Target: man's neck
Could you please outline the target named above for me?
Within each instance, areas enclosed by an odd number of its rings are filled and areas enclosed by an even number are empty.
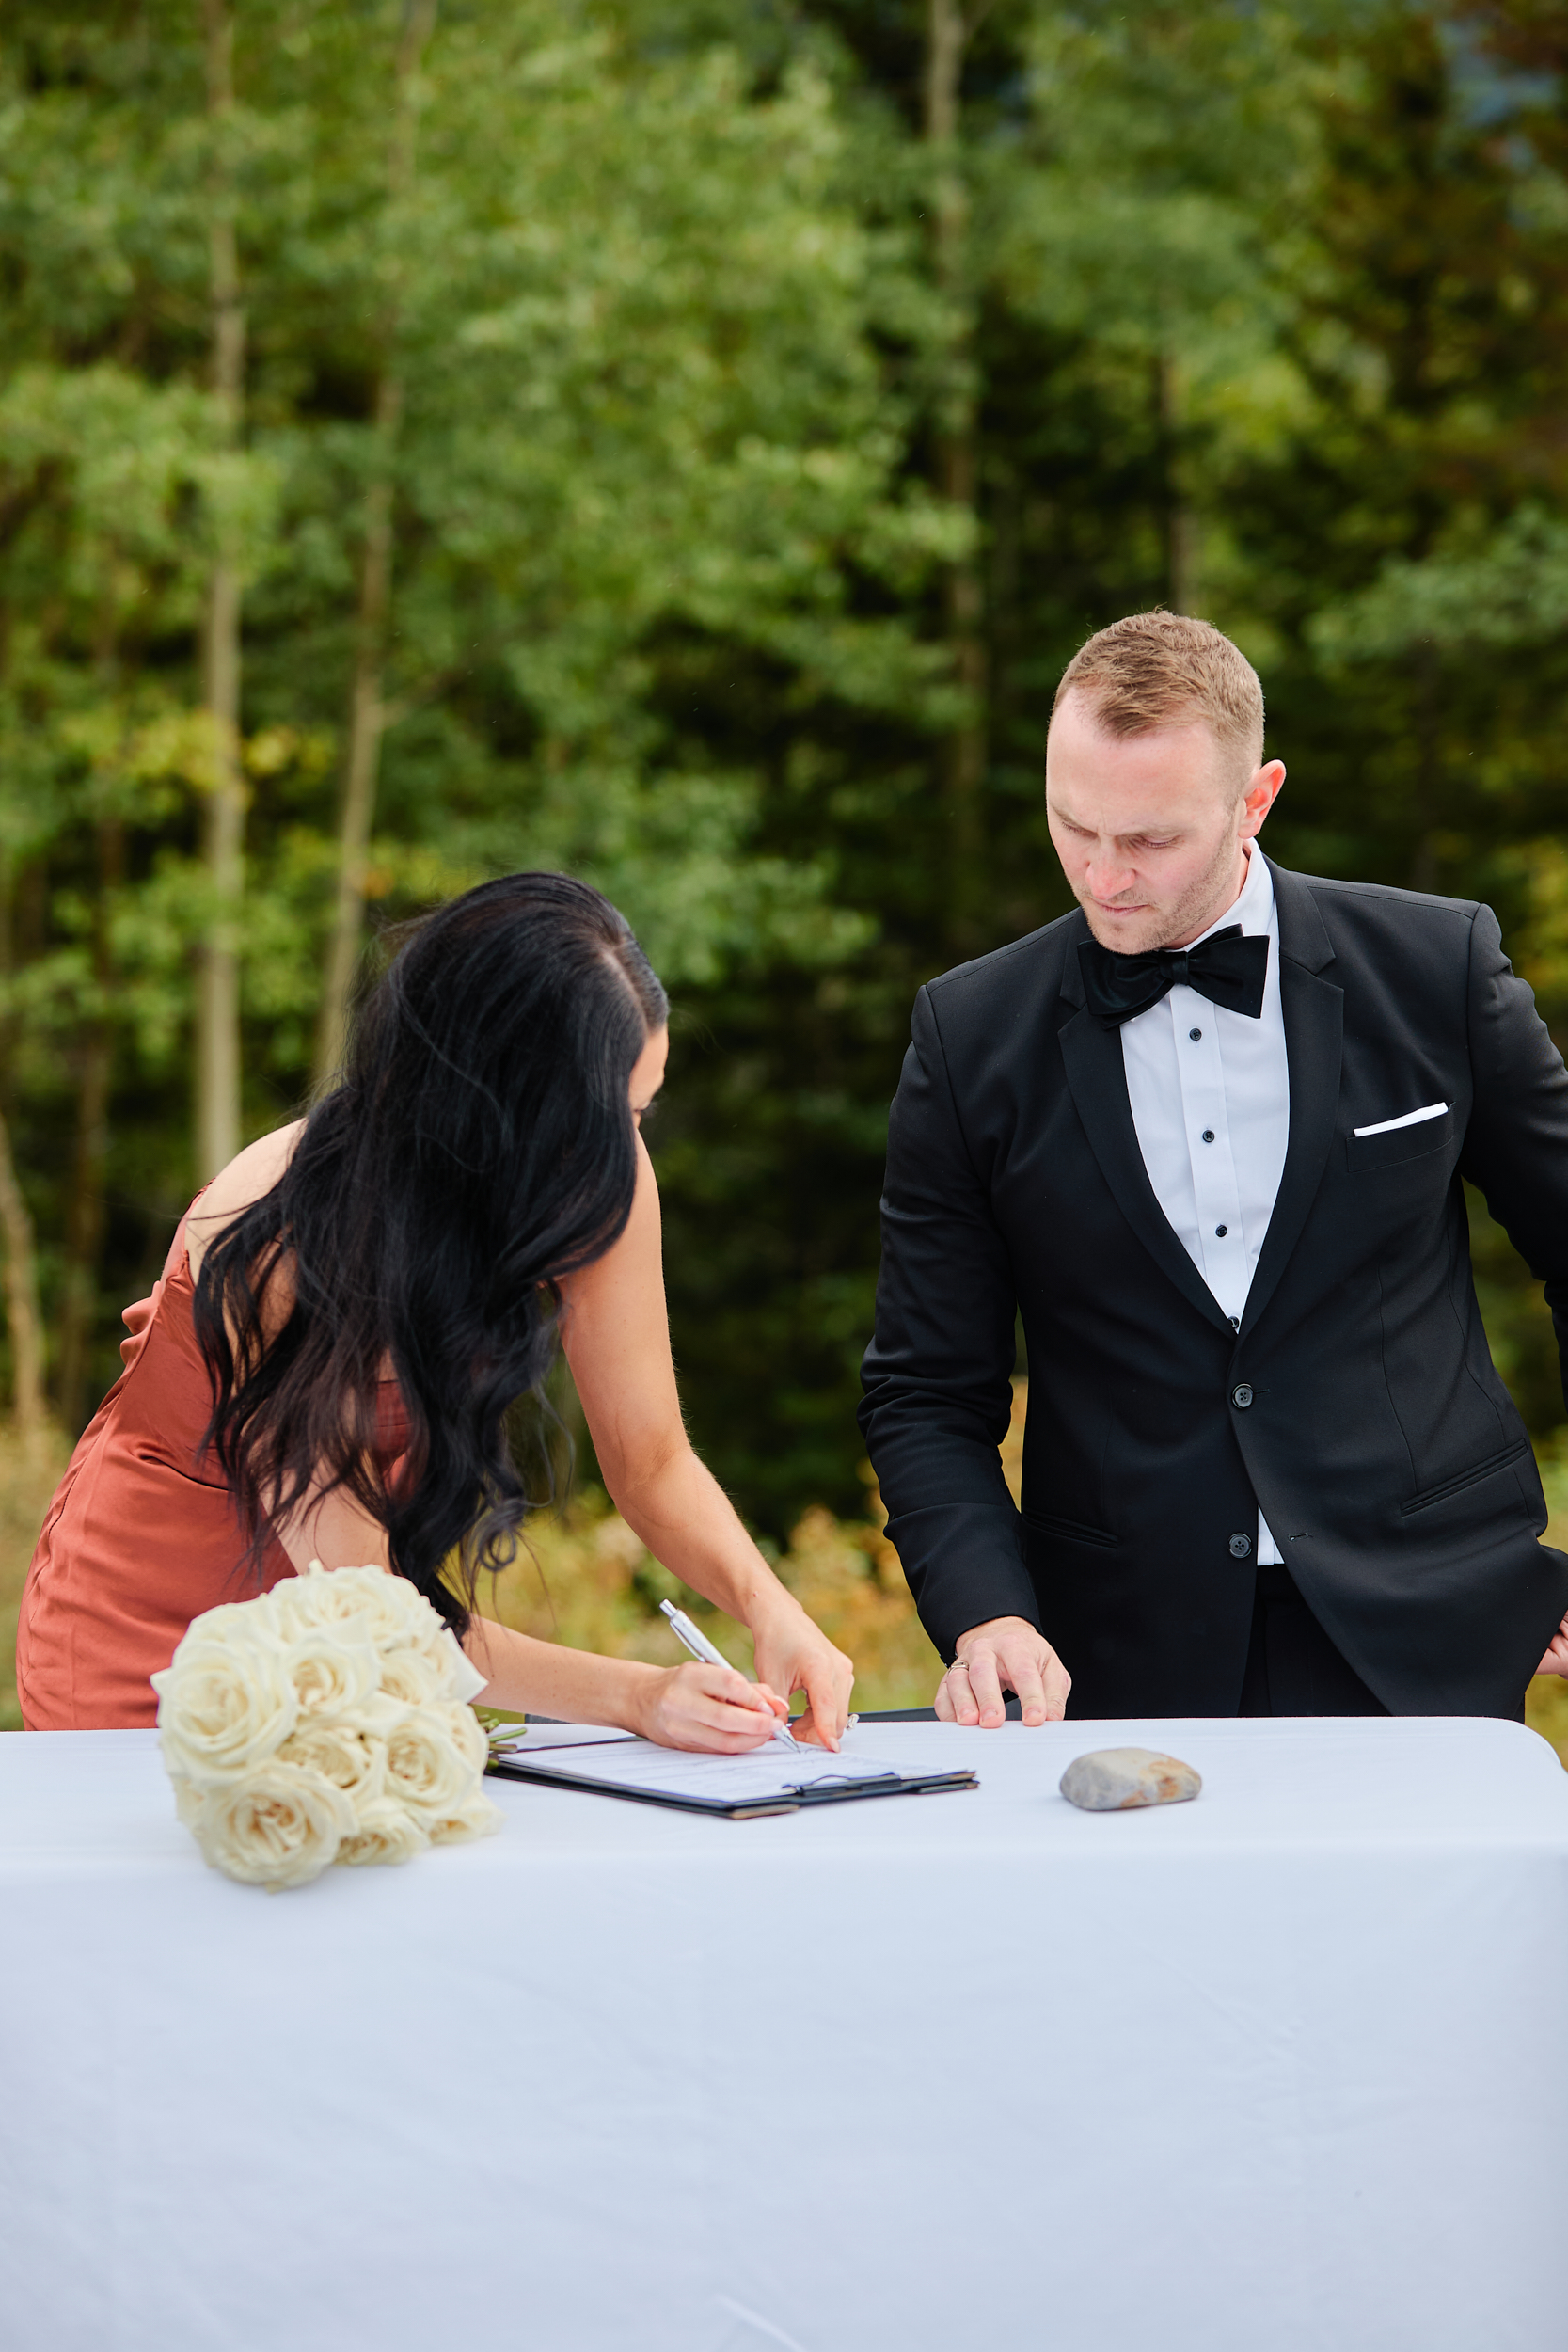
[[[1228,896],[1219,900],[1199,923],[1185,929],[1183,936],[1164,943],[1166,946],[1179,949],[1190,946],[1224,919],[1225,915],[1233,911],[1245,888],[1249,873],[1250,846],[1241,842],[1239,865]]]

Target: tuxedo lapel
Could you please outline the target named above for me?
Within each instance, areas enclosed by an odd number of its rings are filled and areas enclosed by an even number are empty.
[[[1057,1033],[1069,1087],[1096,1160],[1119,1209],[1154,1260],[1183,1295],[1214,1326],[1228,1332],[1228,1321],[1163,1212],[1149,1184],[1132,1115],[1119,1031],[1105,1029],[1084,1007],[1074,942],[1068,946],[1061,993],[1077,1009]]]
[[[1243,1335],[1256,1327],[1295,1247],[1321,1184],[1335,1134],[1340,1082],[1343,1025],[1343,990],[1321,975],[1334,961],[1332,946],[1312,895],[1299,880],[1270,863],[1279,925],[1281,997],[1290,1079],[1290,1112],[1287,1152],[1281,1182],[1243,1318]]]

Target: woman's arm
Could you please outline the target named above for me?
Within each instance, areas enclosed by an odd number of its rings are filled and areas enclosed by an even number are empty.
[[[759,1677],[775,1692],[805,1691],[810,1705],[799,1729],[835,1749],[845,1727],[853,1670],[779,1581],[750,1538],[722,1489],[691,1450],[681,1417],[669,1336],[662,1272],[659,1204],[652,1162],[639,1138],[639,1178],[631,1218],[620,1241],[605,1256],[563,1285],[562,1339],[609,1492],[626,1521],[663,1565],[752,1630]]]
[[[754,1749],[770,1738],[774,1719],[787,1715],[787,1701],[729,1668],[692,1663],[668,1669],[605,1657],[534,1639],[475,1614],[463,1647],[486,1679],[483,1703],[507,1711],[546,1713],[570,1721],[617,1725],[674,1747],[736,1755]],[[296,1569],[319,1559],[332,1565],[388,1565],[388,1533],[351,1495],[341,1490],[307,1497],[296,1511],[274,1526]]]

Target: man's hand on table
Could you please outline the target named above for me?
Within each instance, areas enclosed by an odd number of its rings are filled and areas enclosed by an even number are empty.
[[[1005,1722],[1005,1692],[1011,1691],[1021,1702],[1023,1724],[1033,1725],[1063,1718],[1072,1678],[1037,1628],[1018,1617],[1004,1617],[971,1628],[958,1640],[956,1660],[938,1688],[934,1707],[939,1719],[969,1726],[994,1727]]]
[[[1557,1676],[1568,1678],[1568,1617],[1565,1617],[1552,1640],[1536,1671],[1540,1676]]]

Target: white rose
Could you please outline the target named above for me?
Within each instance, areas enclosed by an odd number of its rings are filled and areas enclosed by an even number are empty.
[[[395,1641],[382,1645],[384,1656],[393,1651],[411,1650],[433,1665],[443,1681],[456,1675],[452,1654],[455,1649],[458,1661],[463,1657],[449,1628],[431,1603],[416,1593],[419,1614],[410,1612],[404,1619],[401,1634]]]
[[[277,1583],[269,1597],[290,1636],[325,1626],[339,1626],[354,1619],[363,1620],[366,1637],[376,1641],[403,1622],[397,1596],[389,1589],[397,1580],[375,1565],[327,1570],[316,1560],[305,1570]]]
[[[200,1655],[211,1657],[240,1652],[248,1657],[266,1650],[280,1655],[284,1646],[270,1613],[267,1596],[245,1602],[221,1604],[193,1618],[173,1653],[171,1666],[188,1666]],[[162,1689],[167,1668],[150,1677],[155,1689]]]
[[[486,1687],[487,1677],[471,1663],[450,1630],[443,1629],[436,1643],[385,1650],[381,1653],[381,1687],[385,1692],[413,1706],[447,1701],[466,1705]]]
[[[407,1706],[420,1708],[447,1697],[446,1680],[436,1664],[412,1647],[387,1652],[380,1660],[380,1689],[385,1696]]]
[[[477,1790],[486,1742],[470,1710],[437,1705],[411,1710],[387,1738],[387,1792],[401,1799],[422,1821],[458,1814]],[[480,1762],[476,1767],[472,1744],[452,1719],[465,1714],[478,1735]]]
[[[406,1806],[393,1797],[380,1796],[356,1808],[356,1826],[341,1844],[336,1858],[341,1865],[355,1866],[405,1863],[429,1843],[424,1826]]]
[[[482,1793],[476,1793],[462,1808],[431,1820],[429,1827],[430,1841],[434,1844],[465,1842],[495,1834],[501,1828],[505,1818],[503,1810]]]
[[[272,1759],[257,1768],[243,1783],[206,1788],[187,1818],[206,1862],[232,1879],[275,1890],[309,1883],[335,1860],[343,1838],[355,1832],[355,1811],[348,1798],[321,1773]]]
[[[283,1579],[266,1597],[279,1636],[286,1642],[305,1631],[316,1628],[322,1621],[322,1616],[314,1602],[314,1582],[301,1574]]]
[[[455,1742],[469,1762],[477,1777],[483,1776],[489,1760],[488,1737],[469,1705],[453,1703],[439,1708],[436,1711],[447,1724]]]
[[[356,1709],[378,1691],[381,1668],[374,1645],[358,1625],[351,1622],[339,1626],[324,1626],[299,1631],[287,1647],[286,1664],[302,1717],[334,1718]]]
[[[408,1704],[383,1692],[377,1692],[355,1710],[352,1720],[356,1728],[379,1740],[385,1741],[394,1728],[403,1723],[412,1711]]]
[[[180,1773],[171,1772],[170,1777],[175,1802],[177,1818],[183,1826],[194,1831],[200,1813],[206,1792]]]
[[[444,1628],[436,1649],[444,1666],[442,1697],[465,1705],[476,1699],[486,1687],[489,1679],[465,1653],[450,1628]]]
[[[225,1638],[193,1642],[187,1634],[170,1666],[150,1677],[159,1696],[158,1720],[166,1769],[202,1787],[235,1779],[269,1758],[293,1729],[300,1708],[282,1647],[259,1628],[260,1638],[240,1638],[237,1629],[226,1628]]]
[[[408,1647],[433,1647],[444,1627],[440,1616],[408,1580],[374,1564],[329,1570],[314,1560],[303,1574],[281,1582],[272,1593],[282,1621],[296,1629],[362,1622],[365,1632],[381,1652]]]
[[[379,1799],[385,1787],[386,1745],[384,1738],[372,1735],[356,1721],[326,1721],[306,1716],[278,1751],[278,1760],[316,1772],[348,1795],[357,1816],[365,1804]]]
[[[224,1646],[237,1640],[246,1645],[277,1638],[271,1605],[271,1593],[242,1602],[221,1603],[194,1617],[174,1654],[176,1660],[186,1650],[208,1645]]]

